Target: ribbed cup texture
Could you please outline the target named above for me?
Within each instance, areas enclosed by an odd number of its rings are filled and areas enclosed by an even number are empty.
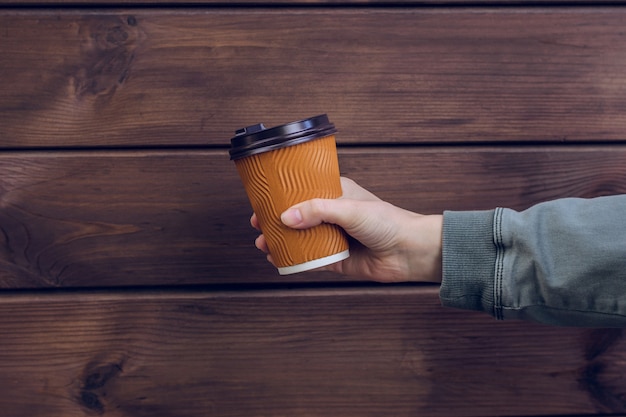
[[[236,165],[253,209],[257,215],[261,229],[266,238],[269,250],[277,267],[293,266],[342,252],[348,249],[348,242],[344,233],[339,227],[327,223],[305,230],[294,230],[283,225],[280,219],[281,213],[294,204],[313,198],[338,198],[342,194],[338,161],[334,134],[299,144],[235,160]]]

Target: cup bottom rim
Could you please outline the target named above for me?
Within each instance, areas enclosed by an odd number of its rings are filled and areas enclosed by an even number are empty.
[[[349,250],[346,250],[332,255],[295,265],[277,268],[280,275],[287,275],[306,271],[318,268],[325,266],[344,260],[350,256]]]

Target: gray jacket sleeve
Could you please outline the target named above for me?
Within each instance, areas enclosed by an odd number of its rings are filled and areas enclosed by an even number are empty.
[[[556,325],[590,327],[626,327],[626,195],[589,199],[567,198],[539,204],[521,212],[502,208],[486,211],[460,212],[448,211],[444,213],[443,248],[443,277],[440,293],[442,305],[488,312],[498,319],[526,319]]]

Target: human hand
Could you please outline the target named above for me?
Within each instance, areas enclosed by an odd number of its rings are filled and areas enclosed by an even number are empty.
[[[383,201],[348,178],[341,178],[343,196],[337,199],[313,199],[298,204],[285,211],[280,218],[284,224],[295,229],[304,229],[318,225],[323,222],[335,224],[343,228],[352,238],[350,244],[350,257],[340,262],[321,268],[347,275],[382,282],[402,282],[409,281],[432,282],[441,282],[442,230],[443,219],[441,215],[422,215],[405,210]],[[257,248],[268,254],[268,260],[272,262],[264,236],[260,234],[255,243]],[[253,214],[251,218],[251,225],[259,230],[257,217]]]

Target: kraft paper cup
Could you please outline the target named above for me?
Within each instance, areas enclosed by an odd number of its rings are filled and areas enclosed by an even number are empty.
[[[340,197],[342,193],[335,139],[336,129],[325,114],[267,129],[261,123],[238,130],[235,137],[231,139],[230,159],[234,161],[259,224],[279,274],[284,275],[306,271],[341,261],[349,256],[348,241],[342,229],[335,225],[324,224],[303,230],[294,230],[282,224],[280,214],[295,204],[313,198],[331,199]]]

